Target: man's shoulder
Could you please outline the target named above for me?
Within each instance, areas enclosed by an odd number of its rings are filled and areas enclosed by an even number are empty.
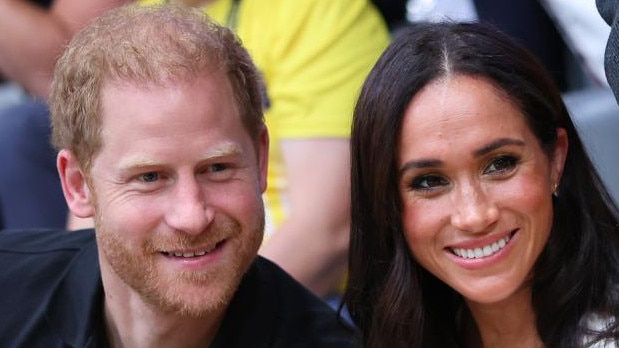
[[[280,333],[282,340],[287,340],[300,346],[313,347],[348,347],[352,344],[355,332],[326,302],[315,295],[275,264],[260,257],[256,262],[263,272],[269,276],[272,284],[273,298],[277,301],[276,306],[282,325]]]
[[[94,241],[94,231],[90,230],[70,231],[54,229],[30,229],[26,230],[0,230],[0,254],[31,254],[46,253],[67,250],[78,250],[89,243]]]
[[[36,282],[41,287],[48,287],[57,282],[58,276],[67,268],[77,255],[81,253],[83,249],[89,246],[94,249],[96,245],[93,232],[88,230],[71,232],[60,230],[39,229],[35,230],[8,230],[0,231],[0,262],[3,266],[0,272],[0,281],[4,284],[15,284],[11,287],[0,287],[0,294],[19,290],[20,288]]]
[[[0,340],[3,346],[56,346],[61,342],[67,326],[75,331],[82,327],[89,327],[91,321],[88,313],[99,293],[100,285],[96,244],[93,231],[81,231],[71,232],[56,230],[0,230],[0,283],[5,285],[0,287],[0,307],[3,311],[0,315]]]
[[[249,344],[256,347],[352,347],[355,337],[355,331],[338,318],[337,313],[322,300],[313,294],[276,265],[262,257],[258,257],[246,275],[232,303],[223,326],[222,336],[226,336],[221,346],[241,347]],[[234,323],[235,335],[230,337],[230,323]]]

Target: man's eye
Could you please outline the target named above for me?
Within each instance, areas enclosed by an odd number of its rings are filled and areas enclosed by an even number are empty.
[[[213,163],[204,167],[200,172],[201,175],[204,175],[204,177],[211,181],[222,182],[227,180],[234,176],[235,170],[235,166],[231,163]]]
[[[484,170],[484,174],[500,174],[508,172],[514,169],[518,163],[518,159],[512,156],[502,156],[493,160]]]
[[[425,175],[414,179],[410,187],[415,190],[430,190],[440,186],[448,185],[448,181],[443,178],[439,176],[433,175]]]
[[[229,168],[230,167],[226,164],[222,163],[215,163],[209,167],[209,171],[212,172],[220,172],[225,170]]]
[[[139,176],[139,180],[143,182],[154,182],[158,180],[159,178],[159,174],[155,172],[150,172],[142,174]]]

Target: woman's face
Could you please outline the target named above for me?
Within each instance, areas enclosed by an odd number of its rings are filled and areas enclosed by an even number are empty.
[[[551,158],[542,150],[539,142],[527,125],[523,114],[490,83],[482,79],[464,76],[453,76],[432,82],[412,99],[405,112],[397,156],[403,227],[408,246],[417,262],[470,301],[480,303],[493,303],[507,299],[521,288],[547,241],[553,219],[552,198],[553,186],[560,178],[567,149],[567,138],[563,129],[558,130],[558,144]]]

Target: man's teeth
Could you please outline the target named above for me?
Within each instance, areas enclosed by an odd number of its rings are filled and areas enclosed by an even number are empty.
[[[215,249],[215,247],[214,247],[209,250],[206,250],[194,252],[164,252],[169,256],[180,257],[187,258],[198,257],[207,254]]]
[[[456,248],[450,248],[453,253],[458,256],[462,258],[469,259],[477,259],[490,256],[494,254],[506,246],[512,236],[506,236],[496,242],[486,246],[472,249]]]
[[[199,251],[201,252],[191,253],[187,252],[183,253],[179,252],[173,253],[173,256],[178,257],[180,257],[189,258],[197,256],[202,256],[206,254],[208,252],[204,251]]]

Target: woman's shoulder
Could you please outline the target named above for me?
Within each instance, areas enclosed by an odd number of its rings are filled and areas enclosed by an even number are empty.
[[[616,337],[608,337],[609,333],[614,331],[614,334],[611,333],[611,336],[617,336],[617,322],[616,317],[607,315],[597,314],[591,314],[584,318],[583,325],[586,330],[586,335],[584,338],[584,346],[592,348],[619,348],[619,342]]]

